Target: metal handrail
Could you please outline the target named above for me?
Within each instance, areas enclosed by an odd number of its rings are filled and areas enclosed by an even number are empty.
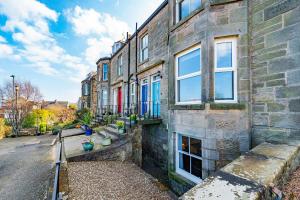
[[[56,160],[56,164],[55,175],[53,191],[52,196],[52,200],[56,200],[59,199],[59,179],[60,171],[61,159],[62,149],[61,134],[61,130],[59,133],[59,141],[58,141],[59,143],[57,153]]]

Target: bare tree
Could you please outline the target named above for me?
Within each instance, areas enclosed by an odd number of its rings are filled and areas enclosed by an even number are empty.
[[[16,90],[11,82],[7,81],[1,88],[0,86],[0,96],[5,102],[5,111],[8,116],[8,120],[12,125],[16,126],[17,133],[19,129],[25,118],[32,110],[35,106],[39,106],[42,99],[42,95],[38,87],[32,85],[30,81],[16,81],[16,85],[17,85],[19,89],[17,92]],[[14,97],[17,96],[17,98]]]

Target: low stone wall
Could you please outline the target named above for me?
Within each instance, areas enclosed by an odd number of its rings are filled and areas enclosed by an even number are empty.
[[[300,163],[300,141],[295,140],[293,141],[285,141],[285,144],[267,143],[262,143],[244,155],[240,157],[220,170],[214,175],[205,180],[203,183],[199,184],[183,195],[180,199],[184,200],[201,199],[209,200],[210,199],[230,200],[239,199],[272,199],[272,194],[270,186],[273,184],[280,188],[286,181],[290,173],[295,170]]]
[[[36,130],[38,129],[34,128],[29,128],[27,129],[23,129],[19,132],[19,136],[35,136],[36,134]]]
[[[116,161],[122,161],[131,160],[132,154],[132,144],[131,140],[128,138],[123,140],[122,140],[104,149],[102,149],[98,151],[93,151],[89,153],[84,154],[68,158],[67,159],[68,162],[72,162],[91,161],[101,161],[105,160]]]

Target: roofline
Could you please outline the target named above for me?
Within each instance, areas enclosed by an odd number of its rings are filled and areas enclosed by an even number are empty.
[[[112,55],[110,59],[113,59],[126,45],[127,43],[128,45],[128,41],[132,40],[136,35],[139,32],[160,12],[167,4],[168,6],[168,0],[165,0],[150,16],[134,33],[130,38],[126,40],[124,44],[120,47],[120,49],[113,54]]]
[[[97,66],[99,63],[99,62],[107,60],[110,60],[112,58],[108,57],[103,57],[99,59],[96,63]]]

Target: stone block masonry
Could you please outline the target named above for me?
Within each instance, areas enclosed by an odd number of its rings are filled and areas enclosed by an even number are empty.
[[[265,141],[282,141],[291,138],[299,138],[300,128],[300,56],[300,5],[299,1],[291,0],[283,0],[281,1],[271,0],[266,2],[258,1],[250,1],[250,11],[249,28],[251,51],[251,63],[250,63],[252,78],[252,92],[253,102],[252,121],[253,129],[252,134],[252,146],[255,146]]]

